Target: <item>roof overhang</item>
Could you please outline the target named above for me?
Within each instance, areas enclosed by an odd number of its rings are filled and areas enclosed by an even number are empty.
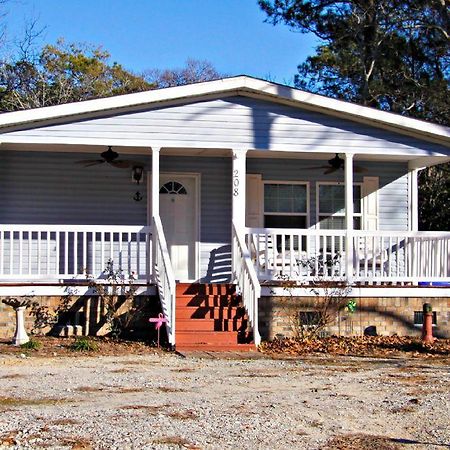
[[[0,134],[2,128],[7,129],[12,127],[31,128],[38,124],[64,120],[72,120],[80,116],[95,115],[102,112],[108,114],[134,108],[147,106],[152,108],[177,101],[199,101],[212,97],[224,97],[234,95],[240,95],[267,100],[342,118],[397,132],[440,144],[450,148],[450,128],[443,126],[355,104],[310,93],[286,86],[246,76],[239,76],[212,81],[118,96],[8,113],[0,114]]]

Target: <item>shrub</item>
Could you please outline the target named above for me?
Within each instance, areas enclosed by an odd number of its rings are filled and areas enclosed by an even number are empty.
[[[71,349],[75,351],[87,351],[89,352],[98,350],[98,346],[97,344],[86,337],[78,337],[71,345]]]
[[[42,343],[34,339],[30,339],[29,341],[20,345],[20,346],[22,349],[33,350],[37,350],[41,348],[42,347]]]

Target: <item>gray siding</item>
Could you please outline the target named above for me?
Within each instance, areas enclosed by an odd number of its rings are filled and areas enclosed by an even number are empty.
[[[216,147],[219,143],[221,148],[246,147],[253,149],[274,149],[294,151],[320,151],[337,152],[350,148],[363,153],[379,153],[394,152],[420,154],[428,152],[449,152],[441,146],[354,122],[292,107],[245,97],[237,96],[176,106],[148,109],[143,111],[48,126],[9,133],[10,135],[41,139],[58,138],[62,140],[90,138],[104,143],[105,139],[112,144],[132,140],[145,145],[157,142],[162,145],[181,147]]]
[[[2,206],[0,213],[0,223],[43,224],[102,224],[135,225],[146,224],[146,200],[135,202],[132,198],[136,190],[136,185],[132,184],[130,170],[112,168],[106,164],[85,168],[75,161],[96,158],[91,154],[47,153],[28,152],[2,152],[0,167],[0,191]],[[139,157],[139,161],[147,162],[145,157]],[[141,186],[141,191],[145,194],[145,186]]]
[[[403,163],[378,163],[362,161],[355,161],[355,165],[364,167],[368,170],[362,174],[354,174],[354,182],[362,182],[364,176],[379,176],[380,187],[379,196],[379,225],[381,230],[408,230],[408,201],[407,164]],[[309,182],[310,188],[310,226],[316,225],[316,183],[322,181],[330,182],[335,181],[344,182],[343,170],[325,176],[322,169],[314,169],[322,164],[326,165],[326,161],[299,160],[287,159],[259,159],[248,158],[247,163],[247,173],[261,173],[264,180],[289,181],[302,181]]]

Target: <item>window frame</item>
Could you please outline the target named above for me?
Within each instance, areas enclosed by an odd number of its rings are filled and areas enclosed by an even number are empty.
[[[266,215],[275,216],[288,216],[293,217],[297,216],[306,217],[305,225],[305,229],[309,229],[310,225],[310,182],[306,181],[294,181],[286,180],[282,181],[274,180],[263,180],[263,187],[262,191],[263,203],[262,207],[263,223]],[[274,184],[297,185],[302,185],[306,187],[306,213],[281,212],[265,212],[265,184]]]
[[[317,229],[321,229],[320,226],[320,217],[325,215],[320,213],[320,185],[327,185],[344,186],[345,190],[345,182],[337,181],[317,181],[316,184],[316,225]],[[354,182],[353,186],[360,186],[360,213],[353,212],[353,221],[356,217],[360,217],[361,229],[362,231],[364,228],[364,221],[363,198],[363,182]],[[343,213],[334,213],[326,217],[345,217],[345,212]]]

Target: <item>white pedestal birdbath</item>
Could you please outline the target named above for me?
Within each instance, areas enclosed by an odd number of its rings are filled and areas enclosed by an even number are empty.
[[[29,341],[29,337],[26,332],[24,324],[24,312],[30,304],[30,300],[21,300],[14,298],[2,300],[4,301],[2,302],[15,309],[16,315],[16,327],[15,334],[12,341],[12,345],[19,346]]]

